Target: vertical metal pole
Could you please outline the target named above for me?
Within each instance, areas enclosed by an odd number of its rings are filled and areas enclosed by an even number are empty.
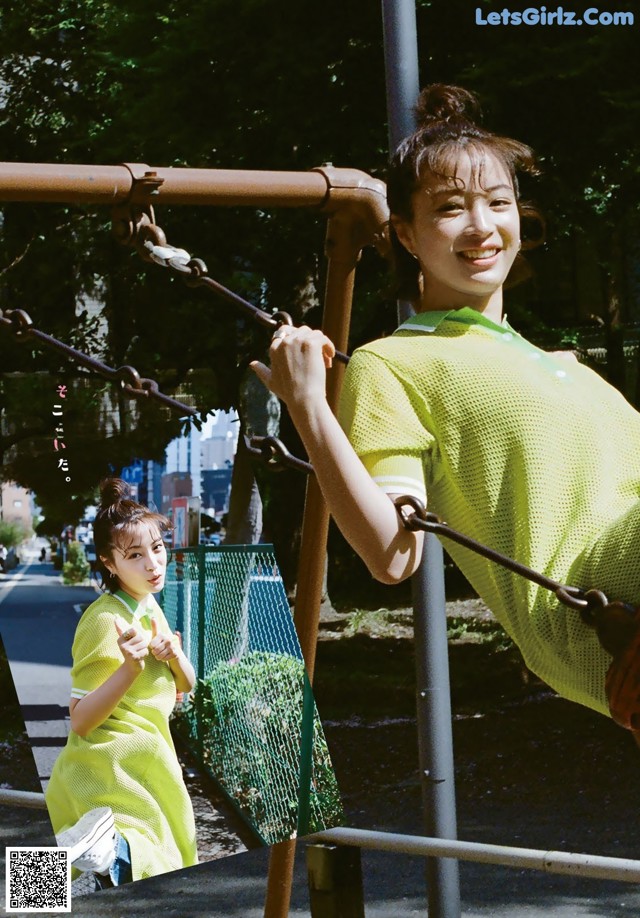
[[[310,813],[311,805],[311,788],[313,759],[315,703],[312,687],[306,672],[303,672],[303,685],[301,719],[301,732],[298,807],[297,836],[302,837],[309,834]]]
[[[419,758],[425,830],[427,837],[457,839],[457,830],[448,653],[443,553],[441,544],[433,534],[426,534],[422,563],[413,578],[414,625],[415,639],[417,711]],[[458,860],[445,858],[427,858],[428,918],[461,918]]]
[[[412,133],[415,127],[413,111],[419,92],[419,80],[415,0],[382,0],[387,109],[390,146],[392,153],[404,137]]]
[[[434,535],[426,533],[422,562],[413,583],[414,622],[416,650],[417,713],[419,758],[426,834],[431,836],[455,839],[457,835],[447,638],[443,556],[442,547]],[[388,118],[390,147],[393,152],[403,138],[414,130],[413,110],[419,91],[419,78],[415,0],[382,0]],[[461,918],[458,862],[453,859],[429,858],[427,862],[428,918]],[[399,302],[398,313],[400,322],[411,314],[410,305]]]
[[[195,558],[197,562],[198,580],[198,605],[197,609],[198,623],[197,676],[198,681],[204,679],[205,671],[206,621],[205,590],[206,585],[205,566],[205,551],[204,546],[198,546]],[[204,730],[202,705],[198,705],[196,710],[197,722],[197,738],[200,761],[204,761]],[[189,576],[186,582],[187,587],[191,592],[191,579]]]

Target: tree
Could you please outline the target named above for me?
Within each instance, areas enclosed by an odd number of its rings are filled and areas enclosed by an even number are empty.
[[[10,159],[100,162],[144,159],[152,163],[257,168],[307,168],[329,159],[351,161],[354,151],[345,69],[367,57],[374,37],[335,36],[327,29],[317,32],[316,10],[308,2],[297,6],[284,33],[274,32],[271,54],[255,56],[254,48],[283,6],[259,1],[241,7],[224,1],[206,9],[192,1],[157,12],[115,2],[64,2],[55,10],[45,3],[31,2],[29,15],[6,12],[2,24],[5,61],[0,73],[8,86],[0,136]],[[14,206],[6,208],[3,235],[10,256],[4,276],[3,305],[27,304],[37,323],[67,341],[73,334],[81,347],[96,347],[87,316],[78,323],[75,306],[79,294],[92,293],[98,285],[110,327],[101,349],[113,365],[132,364],[170,388],[185,381],[192,367],[213,367],[206,392],[198,383],[193,393],[202,410],[237,405],[244,365],[256,352],[257,334],[246,322],[131,255],[115,247],[105,234],[105,215],[76,208]],[[314,289],[322,284],[317,256],[322,247],[323,224],[306,213],[228,211],[193,215],[175,208],[159,215],[171,241],[205,257],[212,274],[254,300],[289,309],[298,321],[315,301]],[[378,108],[378,118],[363,118],[362,148],[382,149],[383,78],[378,74],[378,95],[362,92],[360,106],[370,112]],[[50,487],[31,462],[20,462],[24,480],[45,490]],[[120,458],[117,439],[98,437],[107,461],[116,466]],[[4,345],[8,370],[25,370],[24,356]],[[36,364],[60,372],[59,359],[39,354]],[[55,289],[56,309],[42,302],[42,290]],[[369,67],[358,68],[360,84],[370,84]],[[127,442],[133,432],[121,430],[120,440]],[[100,476],[92,460],[95,481]]]
[[[637,318],[637,294],[630,291],[630,259],[640,231],[639,189],[640,157],[636,140],[640,127],[640,89],[636,33],[636,26],[532,27],[471,27],[468,5],[458,2],[422,6],[419,25],[424,35],[456,35],[455,43],[431,43],[428,64],[422,69],[439,80],[459,82],[480,94],[490,127],[529,142],[541,157],[542,179],[527,187],[526,194],[534,194],[548,222],[549,253],[537,261],[540,280],[517,300],[550,325],[584,323],[596,310],[610,327]],[[503,4],[486,0],[477,8],[484,14],[503,10]],[[588,271],[591,288],[587,295],[575,274]],[[634,3],[621,2],[616,10],[634,15]]]

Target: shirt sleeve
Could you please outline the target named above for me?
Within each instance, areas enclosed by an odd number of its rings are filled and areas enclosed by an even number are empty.
[[[97,608],[93,606],[86,611],[78,624],[72,648],[73,664],[71,672],[72,686],[71,697],[79,699],[100,686],[121,666],[123,659],[117,643],[118,637],[114,622],[115,616],[108,608]]]
[[[376,354],[365,350],[359,350],[352,356],[346,372],[338,413],[339,420],[355,450],[372,478],[386,493],[409,494],[426,503],[425,464],[435,441],[424,421],[426,415],[419,396],[408,381]]]

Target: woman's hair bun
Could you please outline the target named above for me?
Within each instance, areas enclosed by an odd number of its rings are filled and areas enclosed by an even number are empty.
[[[460,87],[439,83],[426,86],[421,92],[414,110],[418,129],[429,127],[438,122],[452,122],[473,124],[481,119],[481,109],[476,96],[472,93]]]
[[[106,508],[119,501],[131,499],[131,492],[129,486],[124,480],[116,478],[109,478],[101,481],[100,488],[101,508]]]

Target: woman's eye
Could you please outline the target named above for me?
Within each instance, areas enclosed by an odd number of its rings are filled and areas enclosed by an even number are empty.
[[[498,207],[506,207],[510,206],[511,202],[509,199],[496,199],[491,202],[491,206]]]
[[[463,208],[460,202],[449,201],[442,205],[438,208],[438,212],[444,213],[457,211]]]

